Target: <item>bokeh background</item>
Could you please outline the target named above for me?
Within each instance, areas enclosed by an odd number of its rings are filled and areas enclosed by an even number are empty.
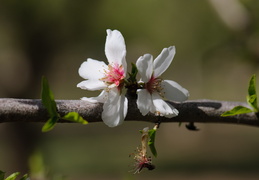
[[[190,91],[190,99],[209,99],[233,101],[246,101],[248,81],[253,74],[259,75],[259,1],[249,0],[205,0],[187,1],[165,0],[133,0],[129,1],[109,0],[88,1],[50,0],[41,1],[25,0],[0,0],[0,98],[40,98],[40,83],[42,75],[47,77],[56,99],[78,99],[84,96],[95,96],[97,92],[88,92],[75,87],[82,80],[77,73],[80,64],[89,57],[106,61],[104,46],[106,35],[106,29],[117,29],[121,31],[125,39],[127,48],[127,61],[135,63],[138,57],[146,53],[151,53],[155,58],[164,48],[175,44],[177,52],[172,64],[162,78],[175,80]],[[51,132],[41,133],[42,124],[33,123],[29,124],[16,123],[0,124],[0,169],[8,174],[17,171],[24,173],[30,172],[33,179],[71,180],[100,179],[121,179],[126,180],[151,179],[255,179],[259,179],[259,129],[254,127],[222,124],[196,124],[201,130],[197,132],[188,131],[183,124],[180,128],[177,124],[162,124],[157,135],[156,144],[159,157],[152,159],[157,168],[153,171],[144,170],[141,174],[133,175],[128,171],[132,168],[133,158],[128,156],[140,145],[140,135],[138,131],[146,126],[153,127],[151,123],[131,122],[126,122],[117,128],[109,128],[102,123],[96,123],[84,126],[76,124],[59,124]]]

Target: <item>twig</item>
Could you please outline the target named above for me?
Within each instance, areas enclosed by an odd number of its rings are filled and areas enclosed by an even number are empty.
[[[224,112],[229,110],[238,105],[245,106],[247,107],[247,103],[243,102],[217,101],[213,100],[193,100],[180,103],[170,102],[174,107],[178,109],[180,113],[177,117],[172,118],[168,118],[160,117],[158,121],[165,122],[188,122],[211,123],[224,123],[239,124],[255,126],[259,127],[259,121],[257,116],[253,113],[239,115],[226,117],[219,116]],[[48,119],[48,115],[46,110],[39,99],[22,99],[0,98],[0,123],[17,122],[46,122]],[[102,122],[101,116],[102,108],[102,103],[90,103],[85,101],[79,100],[56,100],[58,111],[61,116],[73,111],[77,112],[84,118],[89,122]],[[157,122],[158,119],[159,118],[151,114],[146,116],[142,116],[138,109],[136,105],[135,100],[129,100],[129,107],[127,117],[124,119],[127,121],[138,121]],[[66,121],[58,121],[61,122],[68,122]]]

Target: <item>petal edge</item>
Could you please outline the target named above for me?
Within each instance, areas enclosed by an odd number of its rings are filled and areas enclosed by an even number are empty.
[[[154,61],[154,77],[158,77],[162,75],[160,74],[163,74],[170,65],[175,55],[175,46],[171,46],[167,48],[164,48],[162,51],[157,57]]]
[[[108,60],[109,64],[115,63],[124,66],[125,64],[126,48],[124,37],[122,36],[121,32],[117,30],[113,30],[107,29],[107,34],[105,46],[105,53]],[[127,68],[125,67],[124,67],[125,69]]]

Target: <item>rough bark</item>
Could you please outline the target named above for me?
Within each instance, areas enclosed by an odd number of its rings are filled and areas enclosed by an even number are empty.
[[[225,117],[219,116],[224,112],[233,108],[234,107],[239,105],[248,107],[245,102],[235,102],[225,101],[207,100],[203,99],[201,100],[192,100],[181,103],[170,102],[174,107],[178,109],[180,113],[177,117],[171,118],[157,117],[151,114],[146,116],[142,116],[135,104],[135,100],[129,101],[129,106],[128,113],[124,121],[138,121],[157,122],[158,120],[162,122],[188,122],[211,123],[227,123],[248,125],[255,126],[259,127],[259,121],[257,116],[255,113],[251,113],[233,116]],[[17,122],[46,122],[48,119],[48,114],[46,110],[39,99],[22,99],[0,98],[0,123]],[[101,117],[102,107],[102,103],[90,103],[85,101],[79,100],[56,100],[58,111],[61,116],[73,111],[77,112],[86,119],[90,123],[94,122],[98,122],[102,121]],[[68,121],[61,120],[58,122],[66,122]]]

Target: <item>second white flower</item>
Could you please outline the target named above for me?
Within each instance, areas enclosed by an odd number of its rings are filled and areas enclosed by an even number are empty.
[[[189,96],[189,92],[184,88],[174,81],[168,80],[164,80],[160,77],[163,72],[168,68],[172,61],[174,57],[175,53],[175,46],[171,46],[168,48],[164,48],[162,51],[154,61],[152,55],[146,54],[138,59],[136,63],[137,68],[140,74],[141,78],[139,83],[142,85],[142,89],[138,89],[137,94],[138,94],[137,105],[140,111],[145,117],[149,112],[153,113],[158,116],[164,116],[170,118],[178,115],[179,111],[170,104],[164,101],[165,100],[177,101],[181,102],[187,100]]]

